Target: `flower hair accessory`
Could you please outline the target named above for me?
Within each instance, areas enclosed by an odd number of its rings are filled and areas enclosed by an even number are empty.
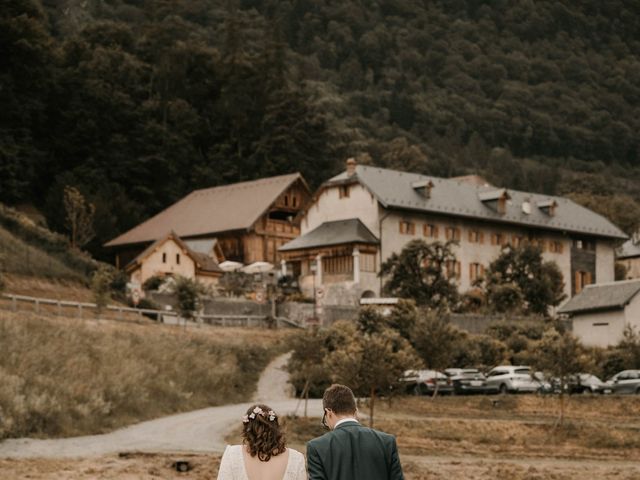
[[[260,407],[256,406],[249,415],[244,415],[242,418],[242,422],[246,424],[255,419],[258,414],[264,418],[268,418],[269,421],[275,421],[277,417],[276,413],[272,410],[267,411],[269,412],[264,412]]]

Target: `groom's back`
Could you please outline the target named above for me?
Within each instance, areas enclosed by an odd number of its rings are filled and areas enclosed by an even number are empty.
[[[333,431],[308,443],[308,460],[310,480],[318,479],[345,480],[378,480],[399,479],[403,478],[399,463],[394,437],[385,433],[364,427],[354,421],[341,425]]]

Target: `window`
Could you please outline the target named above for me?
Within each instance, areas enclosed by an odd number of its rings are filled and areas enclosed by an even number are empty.
[[[162,263],[166,263],[167,259],[167,255],[166,253],[162,253]]]
[[[484,237],[483,232],[482,232],[478,230],[469,230],[468,239],[470,243],[477,243],[482,244],[484,241]]]
[[[506,237],[504,234],[500,233],[493,233],[491,236],[491,244],[494,245],[499,245],[501,246],[506,244]]]
[[[470,266],[470,281],[472,282],[484,276],[485,270],[483,265],[479,263],[470,263],[469,268]]]
[[[360,255],[360,270],[364,272],[376,272],[376,254],[362,253]]]
[[[342,256],[328,257],[322,259],[322,268],[324,273],[329,275],[352,274],[353,272],[353,256],[349,255]]]
[[[591,272],[577,271],[574,273],[575,279],[575,286],[574,284],[576,294],[581,292],[586,286],[593,283],[592,276]]]
[[[176,264],[178,264],[179,266],[180,262],[180,255],[178,252],[176,255]]]
[[[514,247],[518,247],[522,245],[525,237],[517,235],[512,235],[512,246]]]
[[[292,207],[297,207],[297,196],[293,195],[295,196],[292,196]]]
[[[343,185],[339,187],[339,198],[348,198],[350,195],[350,189],[349,185]]]
[[[549,251],[553,253],[557,253],[559,254],[563,253],[563,246],[562,242],[558,241],[553,241],[549,242]]]
[[[451,260],[447,260],[445,266],[448,279],[449,278],[460,278],[461,268],[461,264],[459,261]]]
[[[426,237],[433,238],[437,238],[438,236],[438,228],[436,225],[432,224],[424,224],[423,227],[423,236]]]
[[[531,245],[532,245],[536,246],[540,248],[541,252],[545,252],[546,250],[546,243],[544,239],[542,239],[532,238],[530,241]]]
[[[401,234],[407,234],[414,235],[415,233],[415,225],[413,222],[401,220],[399,223],[399,230]]]
[[[584,250],[591,251],[595,251],[595,241],[591,240],[579,239],[574,239],[573,244],[574,248]]]
[[[459,241],[460,239],[460,229],[457,227],[447,227],[445,231],[446,240],[450,240]]]
[[[289,199],[288,195],[285,195],[284,198],[284,205],[287,206],[289,205]]]

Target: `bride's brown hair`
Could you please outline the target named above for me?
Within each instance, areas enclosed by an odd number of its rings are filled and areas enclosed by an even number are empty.
[[[243,442],[248,448],[250,455],[253,457],[257,456],[259,460],[266,462],[273,456],[277,456],[286,450],[284,433],[280,426],[278,418],[269,406],[262,404],[257,404],[251,406],[248,410],[244,421],[242,434]],[[255,409],[260,409],[261,413],[255,413]],[[250,418],[253,413],[254,418]]]

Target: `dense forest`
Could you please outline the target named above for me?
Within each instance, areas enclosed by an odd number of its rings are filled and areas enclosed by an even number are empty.
[[[478,173],[501,186],[570,196],[610,216],[629,233],[640,223],[640,3],[620,0],[487,1],[454,0],[4,0],[0,18],[0,201],[13,205],[32,204],[43,211],[51,228],[63,230],[62,193],[66,185],[77,187],[96,207],[96,237],[86,248],[100,254],[100,244],[161,209],[193,189],[300,170],[313,187],[341,169],[347,156],[359,156],[362,162],[442,176]]]

